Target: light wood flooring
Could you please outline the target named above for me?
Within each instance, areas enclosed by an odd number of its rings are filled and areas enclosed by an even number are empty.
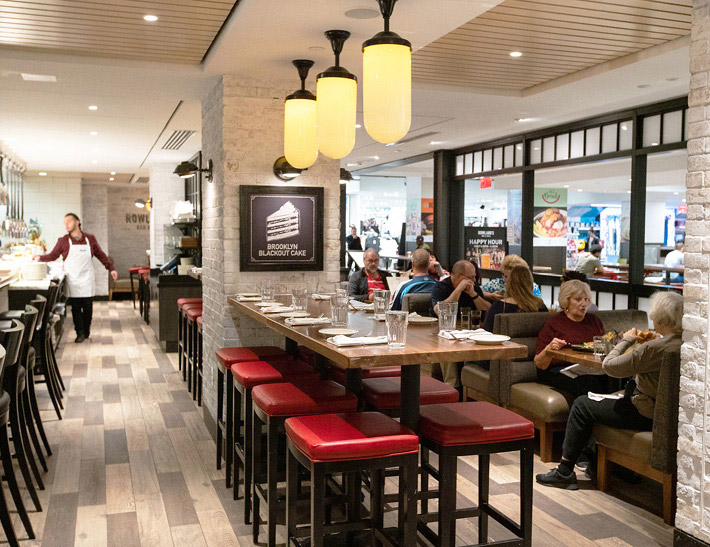
[[[91,341],[74,345],[70,317],[65,325],[67,333],[57,354],[66,386],[64,419],[58,422],[42,385],[38,388],[45,424],[54,453],[44,480],[47,488],[39,493],[44,512],[30,513],[38,539],[20,542],[28,546],[62,547],[74,545],[95,547],[173,546],[252,546],[250,528],[242,523],[241,501],[234,502],[224,486],[223,473],[215,469],[215,446],[202,420],[202,411],[193,402],[177,370],[176,355],[163,353],[151,328],[144,324],[128,302],[95,303]],[[617,480],[612,496],[597,491],[589,481],[581,480],[580,491],[572,492],[535,486],[534,546],[626,546],[672,545],[672,531],[657,515],[617,497],[642,499],[653,508],[660,508],[660,491],[649,483],[631,487]],[[518,518],[518,464],[515,456],[492,456],[491,501],[514,518]],[[476,496],[476,460],[472,456],[459,463],[459,506]],[[477,536],[474,522],[458,521],[458,545],[475,544]],[[495,523],[490,524],[492,539],[508,537]],[[544,472],[551,466],[536,459],[535,472]],[[16,513],[14,516],[19,537],[26,538]],[[5,541],[0,531],[0,545]]]

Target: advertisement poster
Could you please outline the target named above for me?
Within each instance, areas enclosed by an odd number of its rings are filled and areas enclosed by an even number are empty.
[[[464,227],[465,251],[465,259],[474,261],[483,269],[499,269],[503,259],[507,252],[507,228],[503,227]]]
[[[533,230],[534,234],[533,245],[540,247],[567,247],[567,189],[545,188],[535,188]]]
[[[323,252],[323,188],[287,188],[256,186],[240,186],[241,226],[241,270],[247,271],[300,270],[322,270]]]
[[[434,214],[433,205],[433,198],[421,198],[421,235],[426,236],[433,236],[433,212]],[[430,240],[425,237],[425,241],[430,241]]]

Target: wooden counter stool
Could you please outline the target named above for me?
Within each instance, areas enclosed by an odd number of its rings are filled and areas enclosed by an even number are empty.
[[[187,324],[187,342],[188,386],[188,392],[192,387],[193,400],[198,400],[198,406],[201,406],[202,364],[199,358],[198,346],[201,347],[201,340],[199,339],[197,327],[197,319],[202,317],[202,305],[198,307],[193,307],[186,310]]]
[[[183,306],[187,304],[202,304],[202,298],[179,298],[177,301],[178,325],[178,370],[184,370],[184,362],[185,354],[184,350],[185,346],[185,339],[186,329],[184,323],[184,319],[182,311]],[[184,375],[183,378],[185,380]]]
[[[438,405],[422,406],[419,424],[422,462],[421,485],[422,512],[419,517],[418,528],[425,538],[435,545],[443,547],[455,546],[456,519],[478,517],[479,546],[490,545],[531,547],[532,524],[534,425],[528,420],[506,409],[487,402],[464,402]],[[489,505],[489,478],[490,454],[519,451],[521,459],[520,472],[520,504],[521,523],[517,524],[497,509]],[[456,509],[457,457],[478,455],[478,507]],[[489,516],[516,535],[516,539],[488,543],[488,520]],[[439,502],[439,512],[428,513],[427,500],[438,496]],[[429,492],[428,487],[429,476],[436,478],[439,484],[438,492]],[[438,455],[438,470],[429,461],[429,450]],[[429,522],[438,522],[438,532],[434,532],[428,525]]]
[[[287,470],[287,545],[300,545],[299,538],[311,536],[310,547],[323,547],[327,535],[345,532],[349,534],[363,530],[372,529],[374,544],[410,546],[416,545],[416,487],[419,439],[412,431],[384,414],[373,412],[342,414],[330,414],[290,418],[285,421],[288,451]],[[398,541],[383,528],[384,498],[384,469],[393,467],[402,468],[405,479],[399,485],[400,495],[404,502],[398,508],[402,525]],[[347,474],[348,509],[345,522],[325,523],[326,507],[326,481],[328,476],[337,473]],[[297,526],[297,499],[299,463],[310,473],[310,526]],[[360,518],[361,498],[361,475],[364,471],[371,474],[370,518]]]
[[[232,365],[240,362],[259,361],[269,359],[284,361],[293,360],[291,356],[282,349],[274,346],[252,346],[248,347],[233,347],[221,348],[216,351],[217,360],[222,366],[217,369],[217,434],[216,467],[220,470],[223,452],[223,442],[226,438],[226,445],[228,449],[224,451],[224,456],[226,465],[225,484],[227,488],[231,487],[232,458],[233,450],[229,447],[233,445],[232,433],[233,429],[233,376],[228,372]],[[225,375],[226,377],[226,413],[224,407],[225,399]]]
[[[253,409],[252,446],[253,453],[252,490],[253,505],[252,510],[252,528],[254,544],[258,543],[260,520],[260,503],[264,502],[266,509],[267,547],[274,547],[276,542],[276,526],[280,506],[277,494],[279,468],[283,469],[284,460],[279,461],[279,436],[284,434],[283,426],[286,419],[291,417],[317,414],[351,412],[356,410],[358,403],[357,398],[342,386],[332,381],[313,381],[310,376],[302,381],[295,379],[291,382],[265,384],[254,387],[252,391]],[[266,427],[266,463],[262,456],[262,427]],[[262,483],[264,462],[266,466],[266,483]]]
[[[136,267],[130,267],[129,270],[130,285],[131,291],[132,300],[134,311],[136,307],[137,288],[134,284],[134,277],[139,277],[139,272],[143,267],[138,266]]]

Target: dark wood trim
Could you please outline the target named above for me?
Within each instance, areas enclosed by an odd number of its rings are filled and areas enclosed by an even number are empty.
[[[629,265],[629,283],[639,285],[643,284],[644,268],[645,223],[646,201],[647,154],[635,154],[632,156],[631,173],[630,224]],[[635,136],[638,143],[642,138],[642,132],[638,131]]]
[[[534,253],[533,244],[534,206],[535,178],[535,174],[534,170],[523,171],[522,192],[521,233],[521,257],[529,264],[533,264],[533,257]]]
[[[453,175],[455,167],[455,155],[449,150],[439,150],[434,153],[434,248],[439,262],[450,267],[455,261],[463,257],[463,250],[464,238],[463,234],[464,224],[464,210],[462,206],[464,198],[465,187],[464,183],[455,181]]]
[[[676,528],[674,531],[673,546],[676,547],[710,547],[710,543],[708,543],[685,532]]]

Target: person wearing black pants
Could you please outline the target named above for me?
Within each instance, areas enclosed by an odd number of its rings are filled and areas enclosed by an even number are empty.
[[[110,273],[115,282],[118,276],[113,264],[100,247],[95,237],[82,231],[79,217],[73,213],[68,213],[64,218],[64,223],[67,234],[58,240],[53,250],[49,254],[33,256],[35,260],[46,262],[57,260],[61,256],[64,262],[63,266],[66,279],[66,288],[68,301],[72,308],[72,313],[76,334],[75,342],[80,343],[89,337],[92,318],[93,297],[95,293],[94,280],[93,257],[97,258]]]
[[[658,393],[658,382],[665,352],[679,352],[682,342],[683,297],[678,293],[659,292],[652,295],[649,317],[654,321],[656,337],[644,343],[635,327],[625,333],[623,338],[605,359],[602,365],[604,372],[612,377],[621,378],[635,376],[628,382],[622,398],[612,399],[608,397],[583,395],[574,400],[568,419],[561,460],[558,467],[536,477],[537,482],[543,485],[572,490],[578,489],[574,466],[591,437],[594,424],[598,423],[617,428],[644,431],[652,431],[655,403]]]

